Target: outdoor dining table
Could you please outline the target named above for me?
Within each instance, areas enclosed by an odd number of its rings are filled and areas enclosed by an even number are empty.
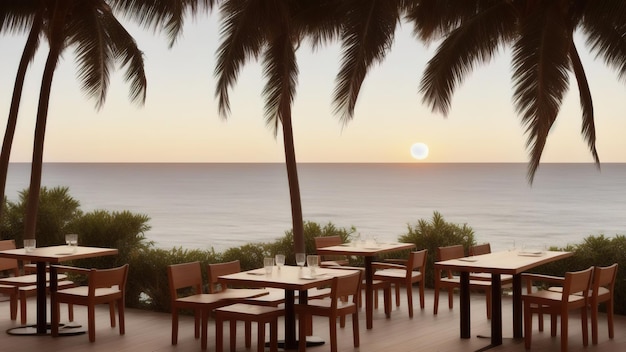
[[[367,329],[372,329],[373,325],[373,277],[374,273],[372,264],[377,255],[396,251],[407,250],[414,248],[416,244],[408,243],[386,243],[374,242],[370,243],[367,242],[363,243],[345,243],[340,245],[318,248],[317,255],[336,255],[359,256],[363,256],[365,265],[366,295],[365,303],[366,309],[366,323]]]
[[[267,287],[285,289],[285,333],[284,349],[298,349],[298,342],[296,335],[295,291],[299,291],[298,299],[300,304],[306,304],[308,297],[307,290],[325,285],[329,285],[334,277],[340,277],[354,273],[354,270],[347,270],[323,268],[317,268],[315,276],[311,276],[309,268],[305,267],[288,266],[274,267],[272,272],[267,274],[264,268],[247,271],[221,276],[218,278],[218,282],[228,285],[252,287]]]
[[[37,318],[34,332],[32,326],[27,326],[10,329],[7,333],[18,335],[44,335],[48,333],[46,287],[47,286],[46,277],[47,266],[49,265],[49,287],[51,295],[51,307],[55,306],[55,295],[57,288],[57,270],[53,264],[58,264],[62,262],[80,259],[112,255],[116,255],[119,250],[112,248],[107,248],[76,246],[58,245],[60,246],[39,247],[30,252],[26,252],[24,248],[6,250],[0,251],[0,257],[15,259],[23,261],[35,262],[37,269]],[[52,336],[58,336],[59,330],[58,320],[56,309],[51,309],[51,326],[50,331]]]
[[[461,338],[470,338],[470,273],[491,273],[492,291],[491,344],[481,350],[497,346],[502,344],[502,314],[501,275],[513,275],[513,318],[513,338],[522,338],[522,291],[521,274],[530,269],[548,263],[572,256],[572,252],[548,251],[533,251],[511,250],[449,260],[436,262],[435,267],[442,270],[451,270],[460,273],[460,332]]]

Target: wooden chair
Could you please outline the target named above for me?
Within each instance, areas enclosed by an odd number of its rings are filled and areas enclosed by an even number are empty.
[[[298,315],[299,325],[299,351],[304,352],[306,348],[306,340],[304,337],[308,329],[307,324],[310,324],[309,316],[324,316],[329,318],[330,336],[331,352],[337,352],[337,318],[352,314],[353,338],[353,343],[354,347],[359,347],[358,298],[362,279],[360,271],[356,271],[352,274],[333,278],[331,286],[331,294],[330,299],[318,300],[314,300],[310,301],[306,304],[295,304],[295,311]],[[347,296],[352,296],[351,300],[347,301],[340,299]]]
[[[330,256],[326,255],[324,256],[320,256],[319,266],[323,267],[342,266],[349,265],[348,259],[344,256]],[[333,246],[340,245],[342,244],[342,240],[340,236],[323,236],[314,238],[315,244],[316,249]]]
[[[449,309],[453,309],[453,290],[460,287],[460,277],[453,275],[452,271],[446,269],[444,274],[441,270],[435,268],[434,283],[434,314],[438,314],[439,296],[440,290],[445,289],[448,291],[448,297]],[[437,250],[436,261],[442,261],[464,257],[464,249],[462,245],[452,245],[454,246],[438,247]],[[481,290],[485,292],[487,309],[487,318],[491,319],[491,284],[490,280],[470,280],[470,289],[477,290]]]
[[[256,322],[258,331],[257,336],[257,352],[263,352],[265,349],[265,325],[270,324],[270,350],[274,352],[278,350],[277,336],[278,322],[278,317],[284,315],[284,308],[238,303],[215,309],[216,343],[216,352],[223,352],[223,321],[230,321],[230,351],[235,351],[236,347],[236,343],[237,321],[244,321],[247,329],[251,322]],[[249,334],[246,334],[246,347],[250,348]]]
[[[593,271],[593,266],[588,269],[576,272],[570,272],[566,273],[564,278],[537,274],[522,274],[522,279],[529,281],[539,281],[562,285],[562,292],[557,292],[549,290],[542,290],[535,292],[526,294],[522,296],[524,311],[524,328],[525,348],[530,350],[532,339],[532,314],[551,314],[551,335],[556,337],[556,316],[561,315],[561,351],[566,352],[568,349],[568,324],[569,310],[580,309],[583,341],[584,346],[588,346],[588,330],[587,313],[588,297],[584,294],[574,294],[578,292],[588,292],[590,287],[591,279]]]
[[[119,323],[119,334],[124,336],[125,332],[124,312],[125,302],[125,290],[129,265],[126,264],[120,267],[111,269],[82,269],[83,272],[88,275],[88,286],[82,286],[59,290],[56,293],[56,305],[52,308],[57,310],[57,318],[59,315],[59,303],[66,303],[69,305],[80,305],[87,306],[88,314],[88,326],[89,342],[95,342],[95,305],[100,304],[109,304],[111,327],[115,327],[115,307],[117,304]],[[76,271],[81,271],[79,268],[75,268]]]
[[[427,249],[410,253],[405,265],[378,262],[373,263],[374,275],[373,279],[391,283],[395,285],[395,290],[396,306],[400,306],[400,296],[399,289],[402,284],[406,286],[407,297],[409,312],[409,317],[413,318],[413,312],[412,287],[414,283],[420,283],[419,289],[420,299],[420,306],[423,310],[425,305],[424,298],[424,285],[425,287],[424,273],[426,262]]]
[[[601,303],[605,303],[608,326],[608,334],[610,339],[614,339],[614,287],[617,274],[618,264],[616,263],[606,267],[600,267],[596,266],[594,270],[592,288],[589,303],[591,310],[592,334],[592,342],[594,345],[598,343],[598,308]]]

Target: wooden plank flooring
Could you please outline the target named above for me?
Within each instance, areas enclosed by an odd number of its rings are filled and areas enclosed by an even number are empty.
[[[446,296],[441,296],[439,313],[436,317],[432,313],[433,298],[432,291],[426,291],[426,309],[420,311],[417,296],[413,299],[417,307],[414,318],[409,320],[404,299],[399,308],[394,307],[390,320],[385,318],[382,307],[374,312],[374,328],[370,330],[365,329],[365,314],[360,314],[360,348],[352,347],[352,328],[349,319],[344,329],[338,329],[339,351],[387,352],[432,351],[475,351],[489,345],[489,339],[477,337],[477,335],[488,335],[490,330],[489,322],[486,318],[484,295],[472,294],[472,339],[459,339],[458,294],[455,298],[455,309],[448,310]],[[20,324],[9,320],[9,302],[0,302],[0,350],[13,352],[48,351],[80,352],[85,351],[119,351],[140,352],[147,351],[170,352],[200,351],[200,341],[193,338],[193,318],[186,316],[181,317],[178,345],[172,346],[170,342],[171,332],[171,320],[169,314],[127,309],[126,320],[126,335],[120,336],[117,329],[110,328],[107,306],[97,310],[96,343],[89,343],[87,335],[54,338],[47,336],[12,336],[3,332]],[[626,350],[626,316],[616,316],[615,339],[609,340],[605,315],[600,314],[599,345],[583,348],[579,316],[570,317],[569,351],[575,352],[616,351]],[[523,341],[506,338],[512,336],[511,319],[511,300],[506,296],[503,300],[505,343],[489,351],[525,351]],[[550,337],[548,316],[546,319],[546,331],[539,332],[535,323],[531,351],[559,351],[560,339]],[[326,320],[315,318],[314,325],[315,334],[328,341],[329,332]],[[82,307],[75,307],[75,320],[86,324],[86,310]],[[214,325],[212,320],[209,325],[209,351],[214,351]],[[35,321],[35,301],[33,297],[29,301],[29,322]],[[243,340],[243,324],[238,335],[237,351],[246,351]],[[328,343],[322,346],[307,349],[314,352],[331,351]],[[67,318],[67,310],[62,306],[62,320]],[[253,347],[256,338],[253,332]]]

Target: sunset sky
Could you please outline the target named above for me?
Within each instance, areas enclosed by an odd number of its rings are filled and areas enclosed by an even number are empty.
[[[85,97],[76,78],[75,54],[71,48],[66,51],[54,77],[45,146],[44,162],[284,162],[281,133],[275,138],[271,129],[265,125],[262,91],[264,83],[260,64],[253,62],[246,66],[231,94],[232,113],[226,121],[218,117],[214,78],[215,52],[219,43],[218,15],[214,13],[188,22],[183,35],[170,50],[165,35],[130,24],[126,26],[144,52],[148,84],[146,106],[140,107],[128,101],[128,85],[122,79],[123,71],[118,70],[112,78],[106,103],[100,111],[94,110],[95,102]],[[509,51],[504,51],[489,65],[478,67],[456,91],[449,116],[445,117],[431,112],[421,101],[418,88],[424,67],[434,51],[435,45],[427,47],[412,37],[410,25],[404,24],[397,34],[394,47],[386,60],[371,71],[362,88],[354,120],[344,127],[333,113],[331,102],[341,54],[338,46],[326,47],[314,52],[305,44],[299,50],[300,77],[293,113],[297,160],[303,162],[527,162],[526,135],[512,105]],[[626,162],[626,117],[626,88],[615,72],[587,51],[582,38],[577,39],[594,100],[598,151],[602,162]],[[571,80],[570,89],[543,155],[543,162],[591,162],[592,158],[580,134],[581,119],[576,82]],[[33,134],[39,88],[47,47],[44,43],[27,77],[11,161],[28,163],[31,159]],[[0,75],[0,112],[4,131],[15,75],[26,37],[5,35],[1,38]],[[428,145],[430,152],[427,158],[418,161],[411,156],[411,146],[418,141]]]

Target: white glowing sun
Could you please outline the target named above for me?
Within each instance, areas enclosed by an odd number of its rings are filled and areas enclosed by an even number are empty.
[[[419,142],[421,143],[416,143],[411,146],[410,150],[412,157],[418,160],[422,160],[428,157],[429,151],[429,150],[428,146],[424,143]]]

